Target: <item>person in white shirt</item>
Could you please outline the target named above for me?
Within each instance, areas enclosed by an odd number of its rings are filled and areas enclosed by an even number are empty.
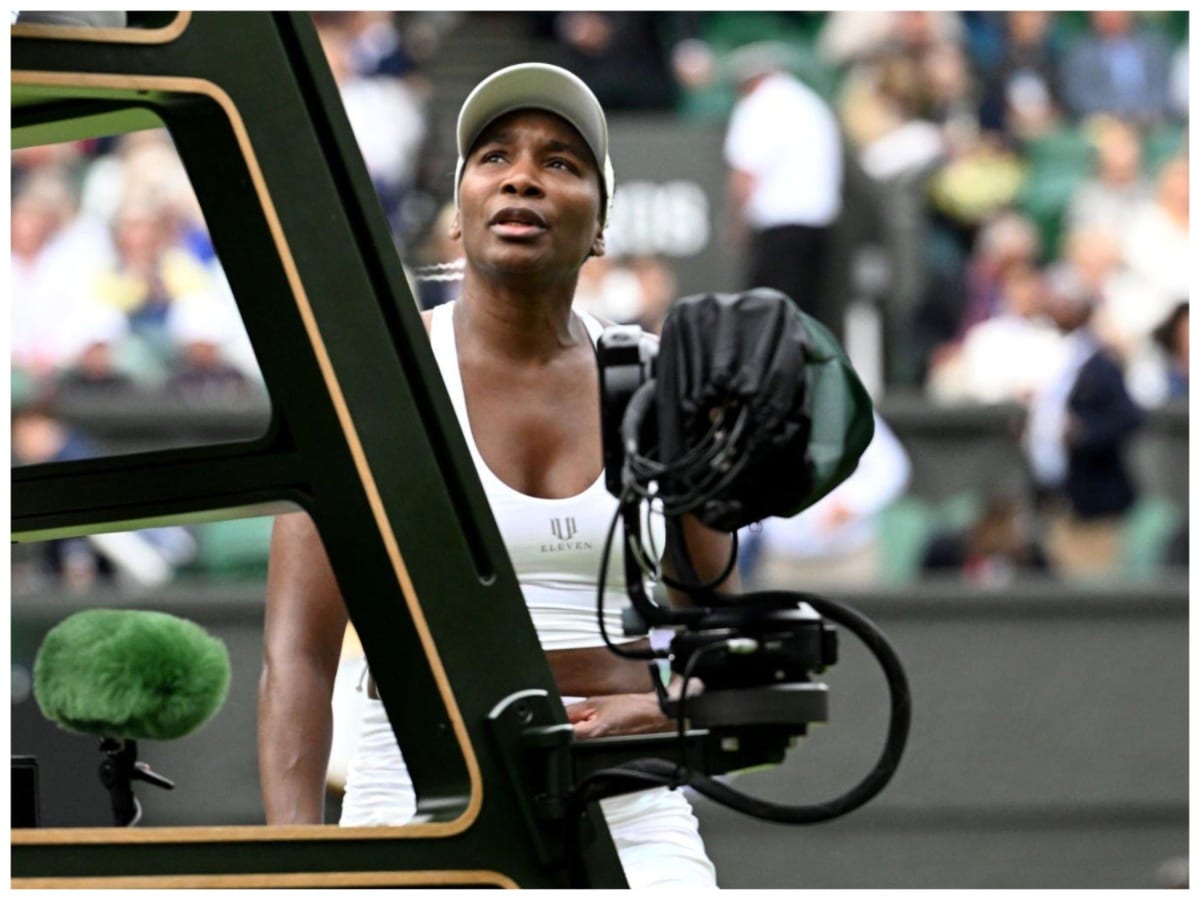
[[[928,386],[930,396],[941,402],[1026,403],[1056,370],[1062,350],[1062,336],[1045,312],[1043,275],[1033,266],[1017,262],[1001,278],[1000,305],[997,314],[971,326],[956,350],[946,352],[931,373]]]
[[[831,227],[840,215],[843,174],[842,142],[835,115],[821,97],[785,69],[786,49],[772,42],[745,46],[731,54],[730,63],[740,97],[732,112],[723,150],[729,170],[729,192],[735,218],[734,227],[748,242],[747,286],[779,289],[840,337],[844,330],[840,305],[829,304],[821,291],[829,252]]]

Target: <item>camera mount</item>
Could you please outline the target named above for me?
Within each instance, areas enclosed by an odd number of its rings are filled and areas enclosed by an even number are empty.
[[[908,735],[911,713],[907,681],[901,662],[884,636],[861,613],[817,595],[783,590],[731,595],[719,589],[736,562],[736,529],[768,515],[792,515],[821,497],[851,472],[873,433],[869,400],[833,337],[781,294],[760,289],[737,295],[702,295],[677,301],[664,326],[662,344],[626,325],[607,329],[598,343],[606,487],[619,501],[602,558],[602,585],[618,522],[623,526],[624,575],[633,613],[626,617],[627,635],[655,628],[675,631],[667,649],[633,650],[614,644],[604,631],[601,591],[597,594],[601,631],[614,654],[666,660],[683,681],[678,700],[660,692],[660,705],[678,724],[675,749],[609,769],[575,794],[594,798],[639,789],[650,778],[674,786],[684,782],[714,800],[754,816],[780,822],[813,823],[845,814],[878,794],[895,773]],[[708,777],[720,772],[693,766],[706,760],[688,750],[696,729],[732,747],[747,739],[778,749],[828,717],[827,687],[813,678],[837,661],[837,633],[825,620],[842,626],[862,640],[883,669],[892,704],[885,746],[875,766],[858,785],[828,803],[790,807],[752,798]],[[679,520],[685,513],[735,536],[733,553],[721,576],[702,584],[689,557]],[[673,562],[678,580],[667,577],[643,547],[642,504],[659,505],[667,523],[666,557]],[[673,608],[659,601],[668,586],[691,597],[691,605]],[[703,692],[689,694],[692,678],[703,681]]]

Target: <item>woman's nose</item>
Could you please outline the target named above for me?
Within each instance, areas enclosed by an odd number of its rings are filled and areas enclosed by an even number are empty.
[[[539,196],[543,193],[534,166],[530,161],[518,160],[510,168],[502,185],[502,192],[526,196]]]

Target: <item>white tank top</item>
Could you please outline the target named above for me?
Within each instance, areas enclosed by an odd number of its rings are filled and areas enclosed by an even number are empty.
[[[520,493],[501,481],[486,465],[472,436],[459,364],[453,322],[454,302],[433,309],[430,333],[431,345],[468,447],[509,555],[543,650],[571,649],[604,645],[596,618],[597,579],[605,538],[618,504],[606,488],[603,470],[594,483],[577,496],[557,499],[538,498]],[[618,524],[611,551],[605,590],[605,623],[609,638],[616,643],[625,642],[620,611],[630,605],[624,582],[622,527]],[[600,322],[586,313],[578,312],[594,344],[604,329]],[[653,516],[654,546],[662,549],[664,528],[660,516]]]

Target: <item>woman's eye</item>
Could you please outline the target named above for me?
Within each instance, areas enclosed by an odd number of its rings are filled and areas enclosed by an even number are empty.
[[[570,163],[563,159],[553,159],[548,162],[550,166],[573,172],[574,170]]]
[[[503,154],[498,151],[492,151],[484,154],[480,161],[485,163],[504,159],[503,158]]]

